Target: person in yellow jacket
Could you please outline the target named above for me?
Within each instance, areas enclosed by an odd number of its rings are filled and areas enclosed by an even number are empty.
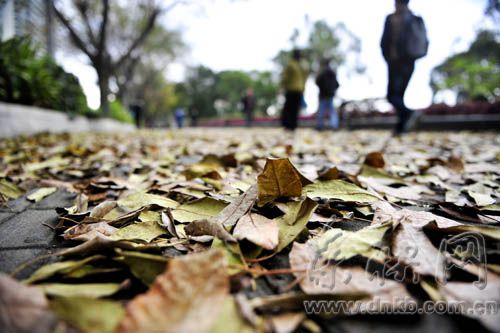
[[[303,102],[303,95],[308,74],[308,70],[302,62],[302,55],[300,50],[294,49],[292,52],[292,58],[283,71],[281,79],[281,86],[285,93],[285,102],[281,117],[281,122],[285,129],[293,131],[297,128],[299,111]]]

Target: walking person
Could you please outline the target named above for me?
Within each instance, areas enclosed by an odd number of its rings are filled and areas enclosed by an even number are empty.
[[[177,126],[178,129],[183,128],[185,115],[184,109],[181,107],[177,107],[175,110],[174,114]]]
[[[395,134],[399,135],[408,131],[418,115],[414,111],[407,107],[404,100],[404,96],[415,67],[415,61],[420,58],[424,57],[427,53],[428,45],[427,33],[423,19],[413,14],[408,7],[409,0],[395,0],[395,12],[386,18],[384,30],[381,42],[382,52],[388,66],[388,84],[387,99],[397,111],[398,121],[395,130]]]
[[[333,129],[338,129],[339,125],[339,119],[333,103],[333,99],[339,86],[335,71],[331,68],[329,58],[321,61],[321,69],[315,81],[319,89],[319,106],[317,116],[317,130],[324,130],[324,122],[325,114],[329,114],[330,126]]]
[[[308,71],[305,65],[301,63],[302,59],[301,50],[295,49],[292,52],[292,58],[288,63],[282,74],[281,81],[281,86],[285,93],[285,102],[281,117],[282,124],[286,130],[294,131],[297,127],[299,113],[303,99],[303,95],[308,74]]]
[[[253,114],[255,106],[255,100],[254,93],[252,88],[248,88],[245,94],[242,99],[243,110],[245,115],[245,119],[246,125],[247,127],[251,127],[253,122]]]

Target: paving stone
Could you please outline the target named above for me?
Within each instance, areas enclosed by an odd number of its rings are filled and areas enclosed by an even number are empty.
[[[54,226],[57,224],[57,213],[53,210],[28,210],[14,216],[10,219],[5,221],[0,224],[0,248],[21,247],[35,245],[48,245],[53,241],[55,234],[53,230],[43,224]]]
[[[8,202],[1,206],[0,207],[0,211],[7,212],[21,212],[25,210],[33,204],[33,203],[26,199],[26,195],[17,199],[8,201]]]
[[[29,248],[27,249],[12,249],[0,250],[0,272],[10,273],[14,270],[20,265],[28,261],[36,258],[43,255],[56,252],[58,249],[46,248]],[[24,279],[30,276],[35,270],[49,262],[57,261],[59,259],[56,257],[49,257],[35,262],[24,269],[18,274],[16,276],[17,279]]]
[[[58,207],[67,207],[72,206],[76,195],[75,193],[72,193],[65,190],[59,190],[54,193],[48,196],[39,202],[34,204],[29,208],[36,209],[54,209]]]
[[[10,212],[4,212],[0,211],[0,223],[13,217],[16,213]]]

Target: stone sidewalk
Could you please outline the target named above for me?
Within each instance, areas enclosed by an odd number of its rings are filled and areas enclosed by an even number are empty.
[[[16,269],[20,265],[27,261],[43,255],[54,253],[66,245],[56,238],[56,232],[52,229],[58,222],[58,215],[54,209],[58,207],[68,207],[73,205],[73,201],[76,195],[63,190],[59,190],[37,203],[26,200],[26,196],[30,193],[28,192],[22,197],[8,202],[0,207],[0,272],[9,273]],[[16,276],[21,279],[27,277],[36,269],[46,263],[55,259],[48,258],[36,262],[25,269]]]

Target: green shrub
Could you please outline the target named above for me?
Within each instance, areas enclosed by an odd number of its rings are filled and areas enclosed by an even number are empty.
[[[130,112],[117,100],[116,100],[110,103],[110,114],[111,118],[115,119],[121,122],[127,123],[134,124],[134,119]]]
[[[66,72],[50,58],[44,55],[38,55],[30,41],[27,37],[17,37],[0,43],[0,101],[19,104],[37,106],[67,112],[73,114],[87,114],[90,110],[87,105],[85,96],[77,78],[73,75]]]

